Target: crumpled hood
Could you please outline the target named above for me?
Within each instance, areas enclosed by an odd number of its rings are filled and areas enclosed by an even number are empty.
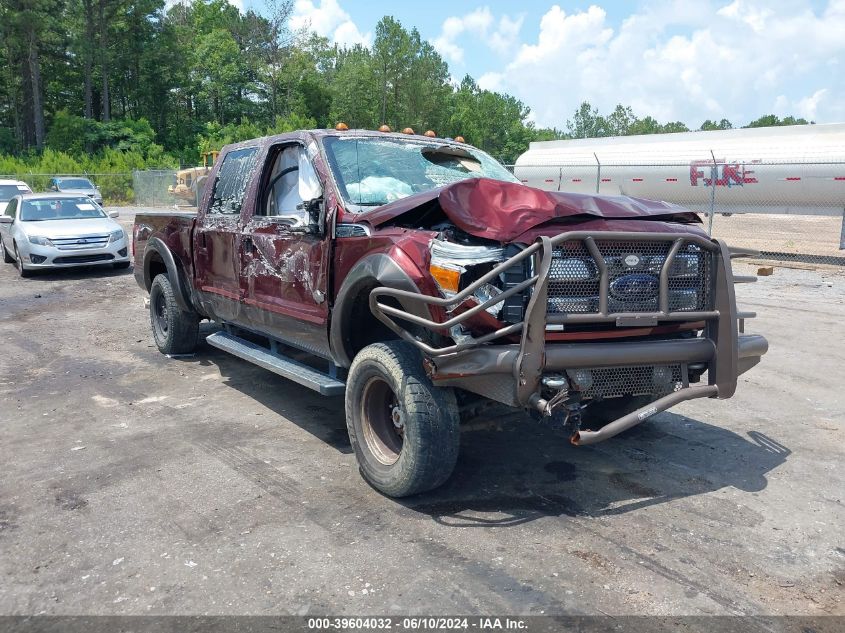
[[[357,218],[378,226],[416,209],[436,199],[445,214],[460,229],[475,236],[507,243],[531,229],[556,219],[580,216],[610,219],[634,219],[668,221],[682,223],[701,223],[700,218],[692,211],[671,203],[623,196],[609,196],[545,191],[521,184],[483,178],[472,178],[408,197],[361,214]]]

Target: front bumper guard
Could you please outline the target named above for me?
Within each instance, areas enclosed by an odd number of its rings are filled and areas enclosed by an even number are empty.
[[[768,349],[766,339],[758,335],[743,335],[744,320],[756,316],[751,312],[737,313],[733,284],[756,281],[756,277],[734,277],[730,259],[754,255],[754,251],[728,248],[723,242],[689,234],[572,231],[552,237],[542,237],[452,297],[442,298],[379,286],[370,293],[370,306],[374,315],[401,338],[417,346],[426,355],[429,373],[436,384],[461,387],[512,406],[532,407],[547,414],[549,402],[541,396],[543,373],[572,369],[672,363],[706,363],[709,385],[683,387],[609,424],[598,432],[578,430],[572,437],[573,444],[589,444],[609,438],[682,401],[705,397],[728,399],[735,392],[738,375],[754,366]],[[611,313],[608,307],[609,272],[595,241],[671,242],[659,275],[658,308],[657,312]],[[555,246],[572,241],[581,241],[594,260],[600,273],[599,310],[589,314],[548,314],[548,285]],[[700,338],[616,343],[546,344],[545,337],[547,324],[615,323],[620,327],[655,326],[662,322],[692,322],[705,321],[704,332]],[[670,311],[669,275],[674,257],[689,242],[711,253],[710,311]],[[397,318],[429,331],[444,333],[466,322],[474,315],[531,287],[532,291],[523,320],[476,338],[469,337],[453,345],[437,348],[426,343],[393,320]],[[482,303],[470,306],[459,314],[439,323],[378,301],[382,297],[391,297],[403,305],[416,302],[444,309],[448,313],[467,301],[478,288],[528,257],[535,257],[534,275]],[[499,338],[520,334],[520,344],[490,344]]]

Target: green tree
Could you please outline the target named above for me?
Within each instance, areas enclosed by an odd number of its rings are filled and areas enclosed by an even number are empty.
[[[377,23],[373,49],[374,71],[379,86],[380,104],[380,122],[390,124],[395,128],[402,126],[406,114],[402,109],[401,99],[406,82],[409,78],[409,70],[413,54],[410,34],[394,18],[387,16]]]
[[[589,102],[583,101],[575,112],[572,119],[566,122],[567,131],[572,138],[589,138],[607,136],[608,125],[604,117],[600,116],[597,109],[592,106]]]
[[[703,122],[699,129],[703,131],[722,130],[728,130],[733,128],[733,126],[729,120],[722,118],[719,122],[715,122],[708,119]]]
[[[811,123],[803,118],[796,118],[792,116],[788,116],[782,119],[773,114],[769,114],[760,117],[752,121],[744,127],[748,128],[767,127],[794,125],[806,125]]]
[[[660,129],[660,133],[672,133],[689,132],[690,130],[683,122],[679,121],[674,121],[662,125]]]
[[[334,80],[331,85],[332,99],[328,124],[342,121],[354,128],[377,128],[382,120],[380,112],[381,104],[379,96],[379,77],[375,70],[375,62],[369,49],[360,45],[356,45],[352,48],[338,51]]]
[[[612,113],[607,116],[604,120],[606,125],[606,132],[612,136],[622,136],[630,134],[632,126],[636,123],[637,118],[630,106],[625,106],[618,104]]]
[[[241,86],[243,69],[240,63],[239,48],[231,34],[226,29],[216,28],[197,39],[194,61],[194,79],[199,97],[208,99],[215,120],[222,125],[226,123],[227,116],[231,111],[231,103],[236,94],[237,89]]]

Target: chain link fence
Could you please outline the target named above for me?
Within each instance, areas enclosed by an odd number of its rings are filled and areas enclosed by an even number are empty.
[[[93,183],[100,191],[103,196],[105,204],[118,205],[134,203],[133,174],[128,172],[114,173],[40,173],[26,172],[11,174],[0,174],[0,179],[6,179],[22,181],[26,183],[32,191],[39,192],[48,191],[51,179],[56,178],[84,178]]]
[[[524,183],[547,190],[632,196],[671,202],[700,213],[709,234],[732,245],[759,250],[765,259],[845,266],[845,162],[771,162],[735,163],[713,160],[654,164],[599,164],[512,165],[506,166]]]
[[[0,174],[0,179],[7,179],[25,182],[35,192],[49,191],[50,181],[54,178],[84,178],[93,183],[101,192],[105,205],[135,205],[149,207],[195,206],[195,196],[191,191],[183,192],[182,196],[173,195],[177,182],[176,170],[138,170],[131,172],[105,173],[38,173],[30,172],[10,174]]]
[[[139,206],[162,207],[170,207],[175,204],[184,205],[190,205],[195,203],[195,198],[189,202],[178,198],[172,194],[177,183],[176,170],[146,170],[144,171],[133,171],[132,176],[134,198],[133,202]]]

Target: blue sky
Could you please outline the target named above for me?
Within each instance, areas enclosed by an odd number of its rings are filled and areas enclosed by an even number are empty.
[[[516,95],[532,109],[532,116],[539,125],[562,127],[580,102],[587,99],[602,111],[610,111],[617,102],[632,106],[639,116],[651,115],[661,121],[680,120],[695,128],[705,119],[727,118],[740,125],[763,114],[796,115],[822,122],[845,121],[845,0],[662,0],[570,2],[545,0],[499,1],[464,1],[388,2],[377,0],[295,0],[294,26],[307,27],[343,45],[359,42],[371,44],[375,25],[383,15],[393,15],[407,27],[413,26],[440,51],[456,81],[469,72],[483,87]],[[261,11],[263,0],[244,0],[246,6]]]

